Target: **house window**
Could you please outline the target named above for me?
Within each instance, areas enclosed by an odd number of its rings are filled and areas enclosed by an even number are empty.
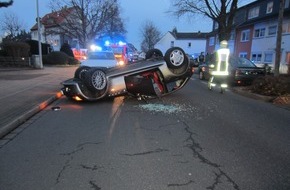
[[[269,52],[265,53],[265,55],[264,62],[267,63],[272,63],[273,61],[273,53],[272,52]]]
[[[266,36],[265,35],[265,28],[258,28],[260,29],[255,29],[254,33],[254,37],[257,38]]]
[[[213,46],[215,41],[215,37],[210,37],[209,40],[209,46]]]
[[[287,8],[289,8],[290,0],[285,0],[285,8],[284,6],[285,10]]]
[[[191,42],[188,43],[188,48],[192,47],[191,46]]]
[[[240,52],[239,55],[239,57],[243,58],[247,58],[247,52]]]
[[[33,32],[33,37],[36,38],[38,37],[38,32]]]
[[[250,30],[244,30],[243,32],[242,30],[241,38],[241,42],[249,41],[250,34]]]
[[[275,35],[277,31],[277,25],[273,26],[270,26],[268,29],[268,35]]]
[[[171,47],[174,47],[174,41],[171,41]]]
[[[255,18],[259,16],[259,11],[260,7],[253,7],[255,8],[250,9],[248,15],[248,19],[250,19]]]
[[[214,22],[214,29],[218,29],[218,25],[219,26],[217,22]]]
[[[257,62],[261,62],[262,56],[262,54],[260,53],[253,53],[252,56],[251,60],[256,63]]]
[[[282,33],[290,33],[290,22],[285,22],[287,23],[283,23],[282,29]]]
[[[267,4],[267,11],[266,12],[267,14],[272,13],[273,9],[273,1],[269,2]]]

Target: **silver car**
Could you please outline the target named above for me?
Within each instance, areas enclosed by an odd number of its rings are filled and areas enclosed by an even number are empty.
[[[147,52],[145,60],[141,60],[137,62],[119,67],[118,66],[109,68],[100,66],[78,68],[74,77],[63,82],[63,86],[62,91],[64,95],[75,100],[82,100],[93,101],[108,97],[113,97],[123,95],[128,95],[140,98],[152,97],[160,97],[174,92],[182,88],[189,80],[193,73],[189,61],[188,57],[185,53],[184,50],[178,47],[172,47],[166,51],[164,57],[159,49],[154,49]]]

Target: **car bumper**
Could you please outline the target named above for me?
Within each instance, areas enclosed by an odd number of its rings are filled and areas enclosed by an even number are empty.
[[[62,83],[63,87],[61,90],[64,95],[69,98],[71,98],[77,101],[84,101],[82,100],[90,101],[94,101],[103,98],[106,96],[106,92],[101,95],[97,93],[94,93],[88,89],[87,88],[83,83],[81,80],[74,78],[70,79],[69,79],[63,82]]]

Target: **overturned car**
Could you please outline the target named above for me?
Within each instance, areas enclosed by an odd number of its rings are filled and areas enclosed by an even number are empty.
[[[90,66],[82,65],[76,70],[74,78],[72,78],[62,82],[63,87],[62,90],[63,94],[69,98],[79,101],[84,100],[89,101],[93,101],[109,97],[114,97],[124,95],[128,95],[136,97],[140,99],[150,97],[160,97],[174,92],[182,88],[189,80],[193,73],[189,60],[184,51],[184,50],[178,47],[172,47],[166,51],[165,55],[163,56],[161,51],[157,49],[149,50],[146,55],[146,59],[130,64],[121,66],[109,67]]]

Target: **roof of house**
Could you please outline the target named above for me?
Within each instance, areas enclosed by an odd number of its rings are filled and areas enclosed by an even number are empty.
[[[64,7],[64,8],[58,11],[52,12],[47,14],[42,18],[41,19],[41,24],[43,24],[45,28],[48,28],[57,26],[64,22],[65,18],[75,10],[75,7],[72,7],[68,8]],[[37,23],[30,29],[33,30],[38,30],[38,26]]]
[[[170,32],[172,36],[174,36],[177,40],[180,39],[178,40],[187,39],[206,39],[206,38],[208,34],[209,33],[195,32],[190,33],[178,32]]]

